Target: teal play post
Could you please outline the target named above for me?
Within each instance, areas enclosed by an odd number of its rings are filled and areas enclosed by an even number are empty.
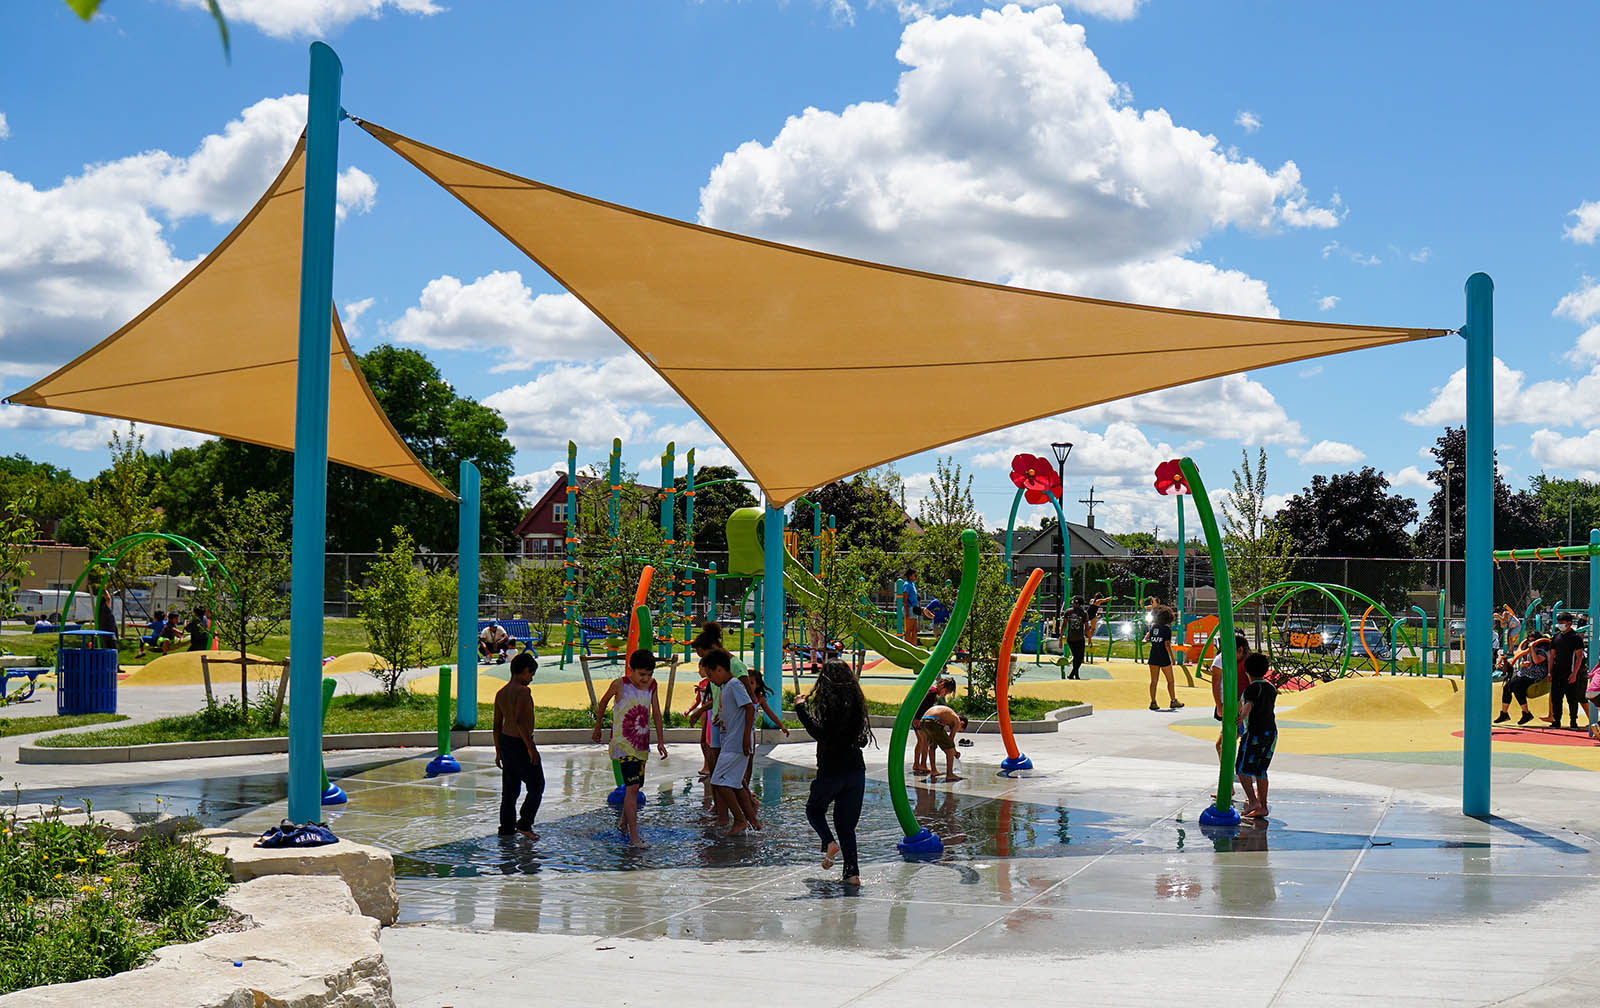
[[[1184,494],[1179,493],[1177,497],[1178,556],[1177,561],[1177,605],[1176,636],[1181,647],[1187,645],[1187,626],[1185,614],[1186,578],[1186,546]]]
[[[321,718],[312,716],[322,667],[329,403],[335,217],[342,66],[335,52],[322,42],[311,44],[303,210],[294,449],[290,634],[290,693],[287,814],[293,824],[320,822],[322,753]]]
[[[1464,671],[1463,776],[1462,809],[1465,815],[1483,817],[1490,812],[1492,672],[1487,641],[1492,631],[1494,484],[1493,284],[1488,274],[1474,273],[1466,282],[1466,323],[1461,331],[1466,343],[1466,448],[1465,573],[1466,617],[1463,648]],[[1448,636],[1448,622],[1441,627]]]
[[[564,624],[563,631],[564,643],[560,667],[574,660],[573,642],[579,618],[577,609],[576,590],[576,538],[578,498],[576,479],[576,458],[577,448],[575,442],[569,441],[568,449],[566,501],[566,517],[563,523],[563,552]]]
[[[456,727],[467,729],[475,728],[477,713],[477,629],[480,577],[480,515],[481,475],[476,466],[468,460],[462,460],[459,467],[458,576],[458,621],[457,664],[459,685],[455,719]]]
[[[459,762],[451,755],[451,673],[448,667],[440,666],[438,674],[437,718],[437,755],[426,765],[425,774],[430,778],[443,774],[460,772]],[[476,679],[476,667],[472,671],[472,676]],[[459,724],[459,711],[456,719]]]
[[[762,598],[763,648],[765,653],[762,674],[770,696],[781,700],[783,685],[782,675],[785,640],[784,626],[785,602],[784,573],[784,513],[782,508],[773,507],[770,503],[766,506],[764,520],[764,566],[762,582]]]
[[[694,532],[695,510],[695,449],[691,448],[686,452],[685,489],[685,521],[683,533],[685,544],[685,558],[692,561],[695,555]],[[693,617],[693,591],[696,581],[694,574],[690,572],[685,579],[688,592],[682,598],[683,640],[682,660],[686,663],[692,658],[691,642],[694,636]],[[707,582],[711,603],[708,609],[707,619],[715,619],[715,563],[707,563],[708,575]]]
[[[1600,551],[1600,529],[1591,529],[1589,541],[1592,550],[1588,563],[1589,585],[1589,598],[1587,635],[1590,667],[1593,667],[1597,660],[1595,651],[1597,638],[1595,627],[1600,624],[1600,559],[1594,554]]]

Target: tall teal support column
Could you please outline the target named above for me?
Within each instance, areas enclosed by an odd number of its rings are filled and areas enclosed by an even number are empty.
[[[476,466],[468,460],[462,460],[459,467],[458,576],[458,692],[455,719],[455,727],[467,729],[475,728],[477,712],[477,628],[480,580],[480,520],[481,476]]]
[[[1596,652],[1598,642],[1596,627],[1600,625],[1600,558],[1592,552],[1588,559],[1589,591],[1588,624],[1587,630],[1588,650],[1588,662],[1591,668],[1600,658]],[[1600,549],[1600,529],[1591,529],[1589,542],[1592,549]]]
[[[563,530],[563,573],[564,603],[563,650],[560,667],[574,660],[573,642],[579,618],[576,597],[576,531],[579,526],[577,515],[578,502],[576,454],[577,450],[575,442],[569,441],[568,447],[566,503],[565,521],[561,523]]]
[[[1179,646],[1187,647],[1187,625],[1185,615],[1186,591],[1186,548],[1184,495],[1180,493],[1177,497],[1178,558],[1177,563],[1177,631]]]
[[[1466,282],[1466,322],[1462,332],[1466,342],[1466,394],[1465,587],[1463,771],[1462,811],[1469,816],[1487,816],[1490,810],[1492,672],[1487,641],[1492,631],[1493,551],[1493,282],[1487,274],[1475,273]]]
[[[288,819],[297,824],[321,821],[322,731],[320,714],[323,638],[329,399],[336,192],[342,66],[333,49],[319,42],[311,44],[303,219],[293,479],[288,788]]]
[[[784,511],[768,504],[764,514],[763,635],[763,644],[765,656],[763,676],[771,698],[782,699],[782,688],[783,651],[785,643],[784,625],[785,599],[784,576]]]

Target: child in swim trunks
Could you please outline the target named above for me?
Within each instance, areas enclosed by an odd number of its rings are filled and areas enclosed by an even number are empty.
[[[1265,818],[1268,814],[1268,769],[1274,753],[1277,734],[1275,715],[1276,688],[1265,678],[1270,664],[1265,654],[1255,652],[1246,657],[1244,668],[1251,679],[1241,698],[1239,721],[1240,744],[1236,767],[1238,778],[1246,797],[1247,804],[1240,816],[1247,818]]]
[[[957,781],[963,779],[954,772],[954,761],[960,758],[955,741],[956,735],[968,726],[968,719],[963,715],[958,714],[947,705],[935,704],[924,713],[919,723],[919,727],[928,740],[930,748],[929,761],[930,773],[928,781],[932,782],[938,779],[933,748],[945,752],[947,769],[945,776],[946,781]]]

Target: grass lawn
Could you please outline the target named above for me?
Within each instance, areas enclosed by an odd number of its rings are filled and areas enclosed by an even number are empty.
[[[58,731],[84,725],[110,723],[128,720],[128,715],[112,714],[90,714],[86,715],[57,715],[26,717],[0,717],[0,738],[50,731]]]

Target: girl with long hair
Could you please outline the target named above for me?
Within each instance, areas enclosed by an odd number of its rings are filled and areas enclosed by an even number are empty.
[[[809,695],[795,698],[795,712],[805,729],[817,741],[817,774],[812,783],[805,813],[818,836],[823,853],[822,866],[829,869],[842,855],[844,884],[860,886],[856,832],[864,799],[865,771],[862,749],[874,739],[869,722],[865,697],[849,665],[839,659],[825,662]],[[833,805],[833,825],[838,837],[830,830],[827,816],[828,806]]]

